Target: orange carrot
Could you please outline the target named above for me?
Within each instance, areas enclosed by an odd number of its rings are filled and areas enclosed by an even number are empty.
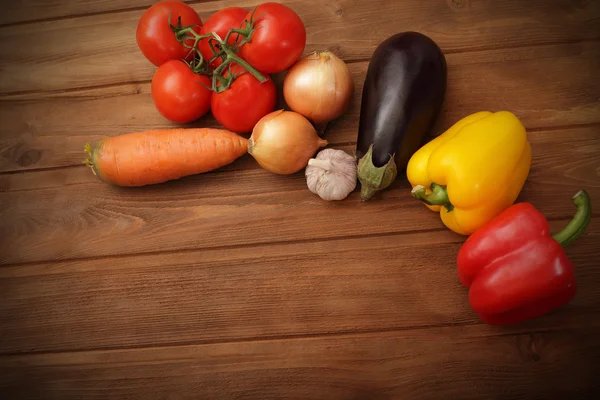
[[[227,130],[206,128],[173,128],[175,129],[153,130],[126,134],[102,140],[93,149],[86,143],[85,150],[89,157],[84,161],[103,182],[119,186],[140,186],[159,183],[189,175],[198,174],[219,168],[232,162],[247,152],[247,139]]]

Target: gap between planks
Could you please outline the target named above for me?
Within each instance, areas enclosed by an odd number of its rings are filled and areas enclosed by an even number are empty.
[[[397,327],[368,330],[370,329],[329,332],[309,333],[305,334],[271,335],[238,338],[236,339],[213,339],[209,340],[176,342],[168,344],[155,344],[141,345],[96,347],[88,349],[64,350],[31,351],[25,352],[12,352],[0,353],[0,357],[10,357],[33,356],[67,353],[81,353],[115,351],[146,349],[165,349],[182,347],[201,346],[206,346],[222,344],[249,343],[296,340],[306,340],[326,338],[342,338],[366,335],[391,333],[420,330],[443,328],[457,328],[473,326],[481,326],[485,323],[475,322],[458,322],[454,323],[446,323]],[[541,328],[536,331],[526,330],[526,333],[543,333],[558,329]],[[500,332],[498,336],[517,334],[521,332]],[[489,336],[497,336],[493,334]]]
[[[106,84],[83,86],[53,90],[28,90],[8,92],[0,92],[0,101],[13,101],[13,97],[36,95],[38,94],[46,96],[56,94],[71,93],[75,93],[80,91],[113,88],[132,85],[143,85],[150,84],[152,80],[140,80]],[[445,55],[474,53],[490,51],[498,51],[514,49],[531,48],[550,46],[560,46],[572,44],[580,44],[600,42],[600,37],[598,38],[560,41],[508,46],[482,46],[460,49],[451,49],[443,51]],[[344,59],[343,61],[347,64],[361,63],[371,61],[370,57],[353,59]],[[30,101],[37,99],[34,97],[26,99]]]
[[[12,170],[0,171],[0,175],[11,175],[18,174],[24,172],[45,172],[57,170],[69,169],[73,168],[88,167],[82,163],[81,164],[61,165],[63,166],[47,167],[35,168],[27,170]],[[220,171],[208,171],[212,173],[222,172]]]
[[[280,240],[255,243],[231,245],[213,246],[198,248],[187,248],[129,253],[123,253],[111,255],[105,255],[85,257],[79,257],[59,259],[21,262],[5,264],[0,264],[0,279],[3,279],[2,272],[4,270],[34,265],[50,265],[64,263],[104,260],[120,260],[138,257],[151,256],[176,255],[201,251],[224,251],[250,248],[255,247],[283,246],[294,244],[307,244],[325,242],[335,242],[347,240],[357,240],[367,238],[375,238],[398,237],[439,233],[443,233],[450,230],[444,226],[438,228],[416,229],[404,231],[398,231],[384,232],[373,234],[363,234],[347,235],[343,237],[328,237],[312,239],[308,239]],[[570,215],[550,217],[545,218],[549,223],[556,222],[566,222],[572,219],[574,215]],[[450,240],[443,243],[447,245],[460,244],[464,242],[467,238],[457,234],[455,240]],[[592,218],[600,218],[600,212],[592,212]],[[255,196],[253,195],[243,195],[246,196]]]
[[[376,234],[346,235],[342,238],[338,237],[331,237],[312,239],[307,239],[285,240],[264,242],[257,244],[248,244],[230,245],[214,246],[199,248],[191,248],[153,251],[133,253],[126,253],[111,255],[96,256],[72,258],[49,260],[20,262],[11,264],[0,264],[0,272],[4,269],[32,265],[48,265],[66,262],[76,262],[98,260],[110,260],[123,259],[144,256],[173,255],[200,251],[231,250],[249,248],[260,246],[265,247],[276,245],[305,244],[346,240],[362,239],[369,237],[398,237],[410,235],[433,233],[444,232],[447,228],[441,227],[429,229],[389,232],[384,232]],[[566,221],[568,217],[556,217],[547,221]],[[444,244],[454,244],[463,242],[458,237],[456,241],[449,241]],[[239,195],[246,197],[256,195]],[[0,273],[0,279],[2,278]]]
[[[553,132],[564,130],[600,127],[600,122],[593,122],[591,123],[571,124],[551,126],[535,127],[527,127],[527,133]],[[53,171],[76,168],[88,167],[82,163],[77,164],[74,164],[50,167],[44,167],[16,170],[8,170],[0,171],[0,176],[5,175],[13,175],[29,173],[35,173]],[[327,147],[335,148],[339,147],[356,146],[356,141],[346,141],[342,142],[335,142],[329,143]],[[206,172],[205,174],[217,174],[226,173],[234,171],[238,172],[247,170],[248,169],[230,170],[232,169],[226,170],[221,168],[216,170]],[[248,136],[246,133],[241,136]],[[10,192],[13,190],[9,190],[5,192]]]
[[[239,338],[235,339],[218,339],[195,341],[186,341],[163,344],[158,343],[145,345],[115,346],[97,347],[86,349],[33,351],[0,353],[0,358],[11,358],[36,357],[42,355],[71,354],[115,352],[131,350],[148,350],[171,349],[185,347],[195,347],[228,344],[292,341],[345,338],[360,338],[364,336],[381,335],[423,330],[462,328],[486,326],[484,322],[464,322],[431,324],[373,329],[364,329],[330,332],[323,332],[302,334],[272,335]],[[540,334],[554,332],[571,331],[574,326],[562,327],[547,327],[529,328],[524,325],[508,327],[508,331],[504,330],[487,334],[485,337],[500,337],[522,335]]]
[[[147,10],[150,6],[146,5],[144,6],[140,6],[110,10],[85,13],[73,14],[68,15],[36,19],[30,20],[26,20],[0,24],[0,29],[5,28],[9,28],[17,26],[39,23],[50,22],[87,17],[115,14],[126,12]],[[182,2],[192,5],[210,2],[215,0],[182,0]]]

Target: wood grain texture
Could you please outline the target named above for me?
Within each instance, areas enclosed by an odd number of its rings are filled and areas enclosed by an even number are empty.
[[[146,252],[254,244],[281,241],[319,239],[443,228],[438,215],[425,209],[422,204],[412,198],[407,180],[400,176],[393,186],[372,201],[360,204],[358,189],[341,203],[325,202],[307,190],[305,179],[302,172],[289,176],[278,176],[257,168],[229,173],[206,174],[143,188],[116,188],[101,183],[90,174],[87,183],[67,186],[54,186],[46,184],[48,172],[39,175],[39,189],[10,191],[10,182],[14,177],[1,181],[7,191],[0,194],[0,213],[3,223],[0,227],[0,264]],[[575,211],[569,197],[583,187],[594,197],[600,197],[600,159],[598,155],[600,137],[596,126],[562,131],[535,132],[530,134],[534,156],[531,173],[519,198],[543,206],[543,212],[553,218],[569,216]],[[71,168],[48,173],[63,174],[80,173],[78,169]],[[72,237],[86,231],[77,241],[56,239]],[[68,177],[54,177],[59,182],[70,181]],[[239,161],[253,161],[248,154]]]
[[[67,18],[71,16],[77,16],[115,11],[120,11],[125,9],[149,7],[157,1],[153,0],[80,0],[76,1],[60,0],[21,0],[17,1],[2,1],[2,13],[0,13],[0,25],[15,24],[30,21],[36,21],[57,18]]]
[[[4,1],[2,4],[2,12],[0,15],[0,25],[13,24],[60,18],[71,18],[75,16],[83,16],[93,14],[116,12],[120,12],[134,9],[143,11],[144,10],[157,2],[157,0],[79,0],[75,1],[65,0],[20,0],[16,1]],[[210,0],[186,0],[185,3],[196,3],[207,2]]]
[[[423,32],[439,43],[443,50],[450,53],[465,50],[572,42],[600,38],[600,26],[596,21],[600,16],[600,1],[551,0],[510,1],[476,0],[466,2],[427,0],[410,0],[399,2],[384,0],[361,1],[349,0],[322,1],[318,0],[287,0],[283,2],[293,8],[304,21],[307,31],[306,52],[324,48],[332,50],[347,60],[368,59],[376,46],[387,37],[400,31],[415,30]],[[0,28],[0,93],[54,90],[129,82],[149,81],[155,69],[141,54],[135,41],[135,28],[143,10],[137,10]],[[193,6],[204,20],[213,12],[227,5],[241,6],[250,9],[262,1],[256,0],[199,3]]]
[[[466,289],[457,280],[455,258],[463,239],[446,230],[406,235],[365,236],[361,238],[195,251],[125,257],[32,264],[0,268],[0,354],[158,346],[264,339],[276,337],[325,335],[337,333],[399,329],[418,326],[463,325],[480,324],[478,318],[469,308]],[[600,272],[598,268],[600,223],[594,220],[585,234],[566,251],[575,264],[579,287],[577,296],[572,302],[554,313],[513,328],[480,328],[490,333],[572,328],[600,312]],[[554,233],[566,224],[566,219],[551,223]]]
[[[493,50],[448,55],[449,75],[448,91],[444,108],[433,134],[438,134],[466,115],[482,110],[508,110],[515,113],[529,129],[600,122],[600,77],[597,73],[600,62],[600,41],[572,45],[546,46]],[[156,111],[151,97],[149,84],[131,84],[57,94],[13,96],[0,102],[0,120],[4,121],[0,126],[0,171],[13,171],[81,164],[84,154],[82,150],[85,143],[133,131],[175,127]],[[360,98],[368,62],[350,63],[356,87],[354,99],[348,112],[330,126],[326,138],[333,144],[355,143],[360,109]],[[210,114],[189,126],[219,126]]]
[[[588,327],[554,332],[536,332],[512,335],[497,331],[495,336],[485,327],[443,328],[296,340],[280,340],[114,351],[101,351],[0,358],[0,388],[11,398],[44,399],[96,398],[161,400],[166,399],[321,399],[386,400],[405,398],[421,400],[458,399],[556,400],[561,399],[585,400],[597,398],[600,393],[596,372],[600,364],[599,329],[596,321],[591,321]]]
[[[303,173],[281,177],[266,172],[248,155],[217,171],[146,188],[120,189],[101,184],[81,162],[83,144],[132,131],[172,126],[153,107],[148,85],[155,68],[143,58],[135,42],[135,26],[149,0],[12,1],[0,15],[0,74],[0,391],[8,399],[278,399],[583,399],[600,398],[597,372],[600,368],[600,241],[600,215],[597,210],[585,234],[565,251],[576,267],[578,293],[571,303],[541,318],[513,327],[484,326],[468,306],[467,290],[457,280],[455,258],[464,238],[446,229],[437,215],[412,198],[404,176],[374,200],[361,204],[356,192],[343,202],[324,202],[307,190]],[[327,137],[332,146],[352,153],[356,137],[360,94],[369,58],[376,45],[396,31],[419,30],[436,40],[448,56],[449,87],[444,109],[432,134],[436,135],[467,114],[485,109],[513,111],[527,126],[533,149],[533,167],[519,200],[530,201],[551,220],[552,233],[558,231],[576,211],[570,197],[581,188],[588,190],[595,205],[600,191],[600,0],[405,0],[281,0],[299,13],[308,28],[307,52],[329,48],[350,63],[357,89],[351,109],[330,127]],[[229,4],[251,8],[261,0],[192,1],[202,18]],[[189,126],[216,126],[209,116]]]

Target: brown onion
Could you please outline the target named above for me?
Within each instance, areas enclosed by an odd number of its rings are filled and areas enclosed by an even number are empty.
[[[319,138],[312,124],[304,117],[296,112],[280,110],[266,115],[257,123],[248,142],[248,151],[264,169],[277,174],[291,174],[297,172],[306,167],[309,161],[319,148],[327,145],[327,141]]]
[[[354,90],[354,83],[349,69],[343,61],[331,52],[323,51],[313,53],[299,60],[288,72],[284,80],[283,90],[285,101],[292,110],[301,114],[317,125],[324,125],[342,115],[350,104]]]

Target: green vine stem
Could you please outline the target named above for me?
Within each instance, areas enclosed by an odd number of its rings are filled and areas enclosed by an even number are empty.
[[[251,13],[249,20],[245,20],[244,23],[243,28],[237,29],[230,29],[225,38],[225,43],[228,43],[230,35],[237,32],[238,36],[235,41],[233,46],[238,46],[240,47],[246,43],[250,41],[253,34],[258,27],[255,23],[255,19],[254,15],[257,8],[254,8]],[[241,43],[237,43],[241,36],[242,39]]]
[[[192,68],[194,72],[199,73],[203,71],[202,67],[205,61],[200,52],[197,48],[200,41],[208,38],[210,47],[214,55],[207,64],[211,63],[215,60],[220,57],[223,61],[212,73],[212,90],[218,93],[225,91],[229,88],[236,76],[232,76],[230,67],[232,62],[239,65],[252,75],[261,83],[267,82],[267,78],[249,63],[236,54],[238,48],[248,40],[255,28],[251,17],[243,29],[230,29],[224,40],[215,32],[201,35],[194,31],[193,26],[182,27],[180,21],[177,27],[170,25],[176,36],[177,40],[200,56],[200,60]],[[228,41],[232,33],[238,34],[234,45],[229,45]],[[227,66],[229,75],[226,79],[222,74]],[[189,40],[194,40],[192,47],[185,42]],[[241,35],[244,39],[241,44],[237,44]]]

